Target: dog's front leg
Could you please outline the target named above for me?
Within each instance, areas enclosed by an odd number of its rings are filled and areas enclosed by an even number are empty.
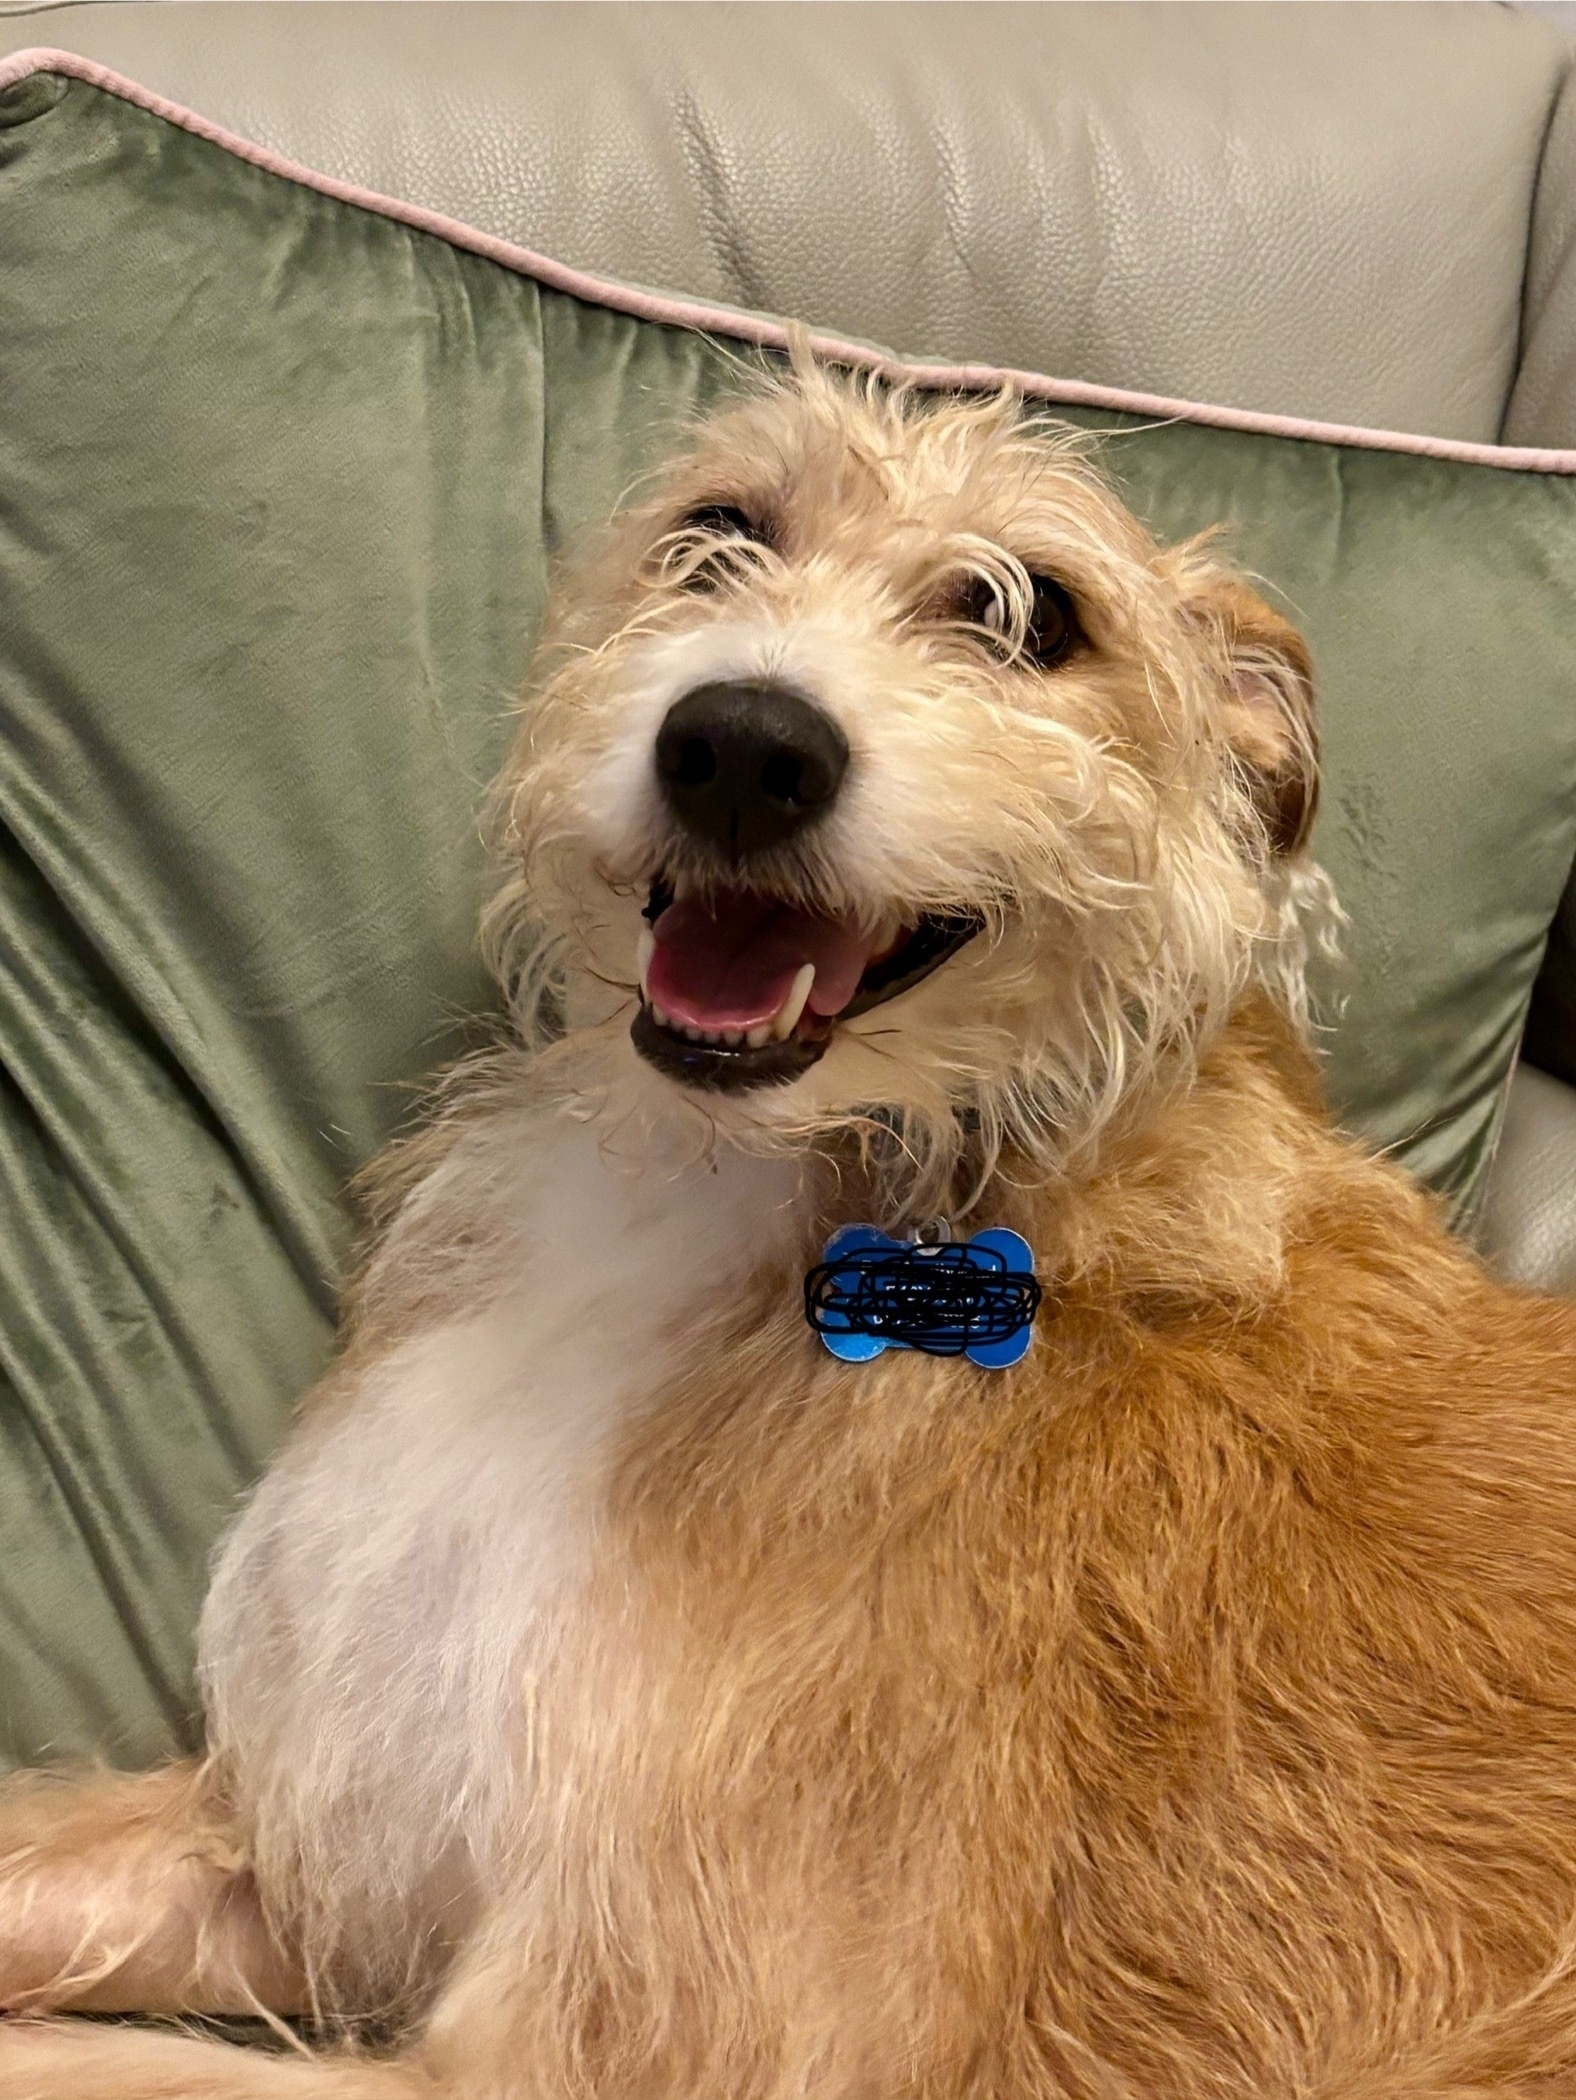
[[[439,2088],[416,2065],[343,2052],[333,2055],[265,2051],[154,2029],[63,2019],[40,2020],[0,2018],[0,2091],[6,2100],[484,2100],[480,2087]]]
[[[263,2008],[283,2015],[302,2009],[303,1985],[297,1965],[269,1934],[243,1853],[200,1764],[186,1761],[148,1774],[22,1775],[0,1788],[0,2010],[70,2007],[96,2011],[247,2013]]]

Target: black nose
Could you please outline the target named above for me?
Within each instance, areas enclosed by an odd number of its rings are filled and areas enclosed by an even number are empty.
[[[821,709],[791,689],[764,681],[711,683],[695,688],[670,707],[656,738],[656,768],[666,800],[686,829],[738,858],[780,843],[825,811],[834,799],[846,769],[849,747],[840,729]]]

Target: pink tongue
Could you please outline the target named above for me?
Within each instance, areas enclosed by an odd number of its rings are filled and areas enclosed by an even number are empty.
[[[802,965],[813,962],[816,974],[807,1005],[823,1017],[839,1012],[852,998],[874,944],[851,922],[822,918],[745,892],[702,904],[695,900],[673,904],[654,924],[656,946],[646,981],[651,1002],[680,1024],[712,1030],[745,1029],[770,1020],[783,1004]]]

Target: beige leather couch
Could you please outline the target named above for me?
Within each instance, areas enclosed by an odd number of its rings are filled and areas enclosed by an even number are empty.
[[[432,207],[571,262],[641,281],[798,315],[917,354],[976,358],[1162,394],[1462,438],[1576,447],[1576,88],[1567,38],[1540,17],[1491,4],[743,5],[207,4],[39,7],[0,18],[0,50],[48,42],[86,53],[316,168]],[[1573,891],[1529,1048],[1514,1089],[1483,1234],[1489,1251],[1511,1274],[1576,1292],[1576,892]]]

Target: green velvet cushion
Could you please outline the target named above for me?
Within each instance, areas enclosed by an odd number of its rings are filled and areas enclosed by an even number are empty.
[[[12,1758],[94,1747],[133,1761],[191,1733],[190,1637],[213,1541],[326,1353],[351,1212],[345,1186],[489,1002],[472,943],[480,860],[475,813],[524,670],[553,552],[575,526],[602,517],[688,414],[737,382],[737,366],[705,338],[577,301],[441,239],[272,174],[98,87],[39,74],[0,95],[0,1708],[0,1749]],[[1107,456],[1137,509],[1166,537],[1227,520],[1238,555],[1277,585],[1311,638],[1321,670],[1328,784],[1317,841],[1354,922],[1328,1064],[1339,1113],[1471,1210],[1548,923],[1576,848],[1576,482],[1204,427],[1084,416],[1117,431]]]

